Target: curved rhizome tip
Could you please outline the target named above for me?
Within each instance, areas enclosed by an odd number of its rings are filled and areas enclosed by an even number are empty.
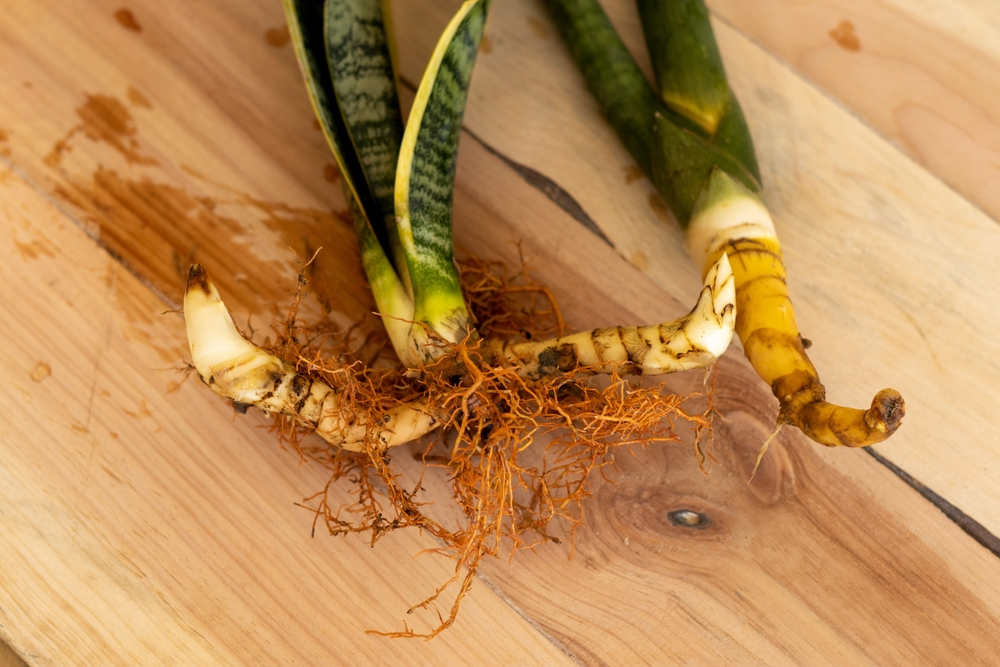
[[[905,401],[899,392],[894,389],[888,388],[880,391],[874,398],[872,402],[871,411],[878,423],[882,424],[887,436],[896,431],[900,425],[905,414]]]

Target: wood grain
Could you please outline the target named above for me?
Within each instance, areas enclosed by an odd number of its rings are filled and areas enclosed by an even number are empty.
[[[773,420],[775,403],[734,348],[720,366],[716,397],[729,420],[718,429],[712,474],[701,473],[686,443],[620,458],[617,483],[598,485],[571,561],[566,545],[547,545],[485,569],[454,628],[432,642],[394,642],[363,634],[366,628],[399,628],[406,609],[447,577],[449,563],[413,554],[434,544],[416,534],[397,534],[371,549],[362,541],[309,538],[311,516],[293,503],[324,485],[325,475],[277,447],[260,414],[236,415],[223,401],[171,371],[185,358],[182,318],[175,314],[184,266],[193,258],[206,262],[241,322],[250,318],[259,338],[288,302],[298,269],[288,245],[302,256],[323,244],[308,311],[348,322],[370,310],[326,147],[314,125],[275,3],[14,1],[0,21],[0,120],[9,167],[0,169],[0,298],[9,324],[0,331],[0,403],[8,416],[0,438],[0,603],[0,629],[30,664],[769,664],[988,664],[1000,650],[1000,563],[889,471],[861,452],[820,450],[793,432],[781,431],[751,486],[745,480]],[[861,402],[883,381],[895,383],[911,403],[903,431],[881,451],[997,532],[996,427],[987,419],[996,347],[977,302],[995,295],[996,225],[741,35],[720,25],[722,47],[753,124],[802,319],[835,397]],[[535,2],[496,2],[470,96],[455,193],[458,252],[517,262],[517,242],[539,278],[555,290],[574,328],[659,321],[685,312],[699,280],[643,179],[637,179]],[[397,2],[403,72],[413,82],[453,2]],[[616,246],[612,249],[521,176],[510,161],[532,168],[569,192]],[[702,531],[670,522],[673,510],[699,511],[708,521]],[[636,46],[635,20],[617,4],[616,19]],[[670,384],[681,392],[700,388],[701,376],[678,376]],[[985,356],[970,360],[951,337],[954,330]],[[393,460],[404,476],[418,473],[404,449]],[[429,493],[446,510],[447,484],[436,478]],[[797,220],[829,220],[804,229]]]
[[[781,59],[844,105],[877,131],[993,217],[1000,218],[1000,193],[994,185],[1000,174],[1000,15],[995,3],[978,0],[947,0],[943,2],[900,2],[895,0],[775,1],[747,3],[730,0],[710,0],[710,8],[719,17]]]
[[[10,646],[0,641],[0,667],[26,667],[24,662],[13,650]]]

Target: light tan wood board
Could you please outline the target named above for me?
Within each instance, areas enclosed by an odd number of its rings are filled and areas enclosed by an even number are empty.
[[[297,268],[287,245],[302,255],[320,245],[335,249],[316,277],[320,297],[346,322],[370,310],[324,144],[314,128],[276,3],[129,3],[61,3],[15,2],[0,23],[0,122],[10,165],[2,179],[3,299],[11,324],[3,329],[4,407],[10,416],[2,438],[0,632],[30,664],[573,664],[828,664],[987,663],[997,652],[999,562],[892,474],[863,453],[819,450],[794,434],[781,432],[752,487],[744,482],[773,416],[774,403],[734,349],[720,368],[719,399],[730,420],[718,433],[718,466],[705,477],[685,447],[656,449],[623,461],[619,484],[599,486],[572,560],[555,544],[488,568],[453,629],[433,642],[392,642],[364,635],[364,629],[399,627],[404,610],[446,577],[447,563],[411,556],[431,544],[417,535],[396,535],[370,550],[362,540],[309,539],[310,515],[292,504],[322,486],[325,476],[278,448],[259,414],[239,417],[206,390],[167,371],[184,359],[183,322],[165,311],[178,302],[184,266],[191,257],[208,264],[240,319],[263,331],[289,299]],[[679,253],[667,276],[648,242],[646,276],[580,226],[468,133],[459,166],[456,219],[459,250],[513,261],[518,239],[540,278],[555,288],[574,327],[657,320],[682,313],[697,289],[695,271]],[[617,221],[573,183],[595,184],[589,162],[629,165],[599,119],[549,27],[547,54],[532,74],[564,81],[537,115],[505,106],[526,79],[513,67],[504,85],[491,86],[491,60],[547,25],[534,3],[497,2],[466,118],[467,127],[508,158],[532,166],[571,192],[622,251]],[[752,60],[738,82],[751,91],[769,90],[784,115],[763,114],[755,128],[770,184],[787,183],[771,200],[790,221],[831,201],[833,196],[799,199],[808,133],[803,117],[839,130],[846,148],[875,144],[852,170],[827,170],[805,192],[834,190],[870,177],[888,189],[886,208],[934,188],[916,167],[919,189],[890,175],[906,160],[821,97],[747,45]],[[938,376],[907,366],[904,355],[888,356],[876,289],[856,274],[859,258],[818,268],[811,252],[851,257],[853,245],[826,226],[815,239],[784,224],[790,261],[801,292],[830,299],[838,280],[860,292],[831,335],[872,341],[877,364],[858,379],[840,368],[837,388],[858,399],[891,365],[931,387]],[[573,118],[590,138],[570,145],[591,158],[544,166],[527,160],[510,127]],[[446,15],[437,5],[423,4],[399,24],[404,72],[412,78]],[[965,445],[913,427],[912,413],[888,455],[945,447],[954,457]],[[605,189],[637,220],[649,215],[648,185],[612,168],[621,182]],[[951,259],[992,243],[980,216],[948,236]],[[681,507],[704,512],[713,523],[703,532],[671,525],[665,514]],[[915,234],[896,241],[898,254],[933,241]],[[893,282],[902,300],[921,298],[921,288]],[[970,491],[989,499],[992,487],[973,475]],[[957,196],[934,193],[943,212],[961,204]],[[690,391],[701,378],[678,377],[672,386]],[[561,116],[572,80],[575,115]],[[989,508],[959,505],[982,522]],[[952,288],[962,308],[975,296]],[[925,272],[948,273],[925,257]],[[841,219],[868,219],[852,208]],[[830,355],[850,349],[833,340]],[[975,460],[996,462],[989,450]]]
[[[789,65],[923,165],[994,218],[1000,218],[1000,190],[995,186],[1000,170],[1000,6],[986,0],[936,0],[926,1],[868,0],[806,1],[768,0],[749,3],[736,0],[711,0],[708,4],[716,15]]]
[[[25,663],[13,650],[9,645],[2,642],[0,642],[0,667],[25,667]]]

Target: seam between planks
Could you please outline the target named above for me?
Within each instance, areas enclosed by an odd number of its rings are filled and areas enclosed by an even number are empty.
[[[73,224],[83,232],[85,236],[103,250],[116,262],[172,310],[179,311],[181,307],[181,303],[175,303],[161,291],[133,266],[119,253],[113,250],[85,224],[62,202],[34,180],[9,158],[0,157],[0,164],[8,168],[11,172]]]
[[[585,667],[587,663],[574,654],[568,646],[549,632],[540,624],[525,612],[487,575],[479,571],[476,578],[491,591],[512,610],[575,663]]]
[[[866,447],[865,451],[878,462],[889,470],[939,510],[966,533],[994,555],[1000,558],[1000,539],[981,524],[908,473],[874,450]]]
[[[603,232],[599,226],[572,195],[544,174],[530,167],[515,161],[495,148],[470,129],[467,125],[463,124],[462,131],[474,140],[489,153],[499,159],[516,173],[530,186],[542,193],[572,218],[581,224],[612,248],[615,248],[614,244]],[[417,88],[413,83],[401,75],[398,81],[414,94]]]
[[[594,220],[572,196],[571,194],[562,188],[554,181],[538,171],[514,161],[487,143],[467,127],[463,127],[463,132],[480,144],[485,150],[499,159],[519,175],[527,184],[541,192],[566,213],[585,227],[609,246],[615,248],[614,244],[603,232]]]

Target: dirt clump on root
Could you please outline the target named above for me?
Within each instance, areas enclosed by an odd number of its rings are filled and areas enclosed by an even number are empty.
[[[371,433],[363,452],[342,451],[306,434],[290,417],[275,416],[278,437],[304,457],[330,470],[328,485],[299,504],[314,513],[313,532],[321,525],[332,535],[367,534],[372,545],[394,529],[417,528],[432,535],[440,545],[434,551],[455,561],[454,574],[431,595],[408,610],[429,609],[451,588],[448,615],[437,612],[437,626],[420,633],[405,625],[399,632],[368,631],[391,637],[433,637],[452,625],[484,557],[510,557],[518,550],[548,542],[569,542],[570,557],[575,534],[582,524],[593,476],[613,470],[615,453],[678,440],[677,426],[683,424],[694,430],[695,450],[701,464],[712,457],[702,444],[710,440],[712,413],[710,384],[707,411],[685,411],[685,402],[698,394],[682,396],[666,392],[663,386],[635,386],[617,372],[598,379],[585,368],[543,379],[520,377],[516,368],[486,364],[480,352],[482,338],[444,345],[443,357],[415,373],[386,362],[394,355],[378,320],[337,332],[296,322],[296,311],[306,281],[303,272],[295,301],[271,351],[341,391],[349,411],[370,416]],[[562,317],[550,291],[532,281],[526,269],[510,275],[501,264],[468,259],[460,263],[465,295],[478,330],[484,338],[543,338],[564,333]],[[434,433],[411,445],[384,451],[375,444],[380,417],[393,406],[420,398],[443,424]],[[442,512],[426,499],[425,483],[441,470],[457,507]],[[420,476],[410,481],[391,465],[393,457],[408,455],[422,462]],[[354,503],[342,506],[329,492],[341,480],[350,484]]]

